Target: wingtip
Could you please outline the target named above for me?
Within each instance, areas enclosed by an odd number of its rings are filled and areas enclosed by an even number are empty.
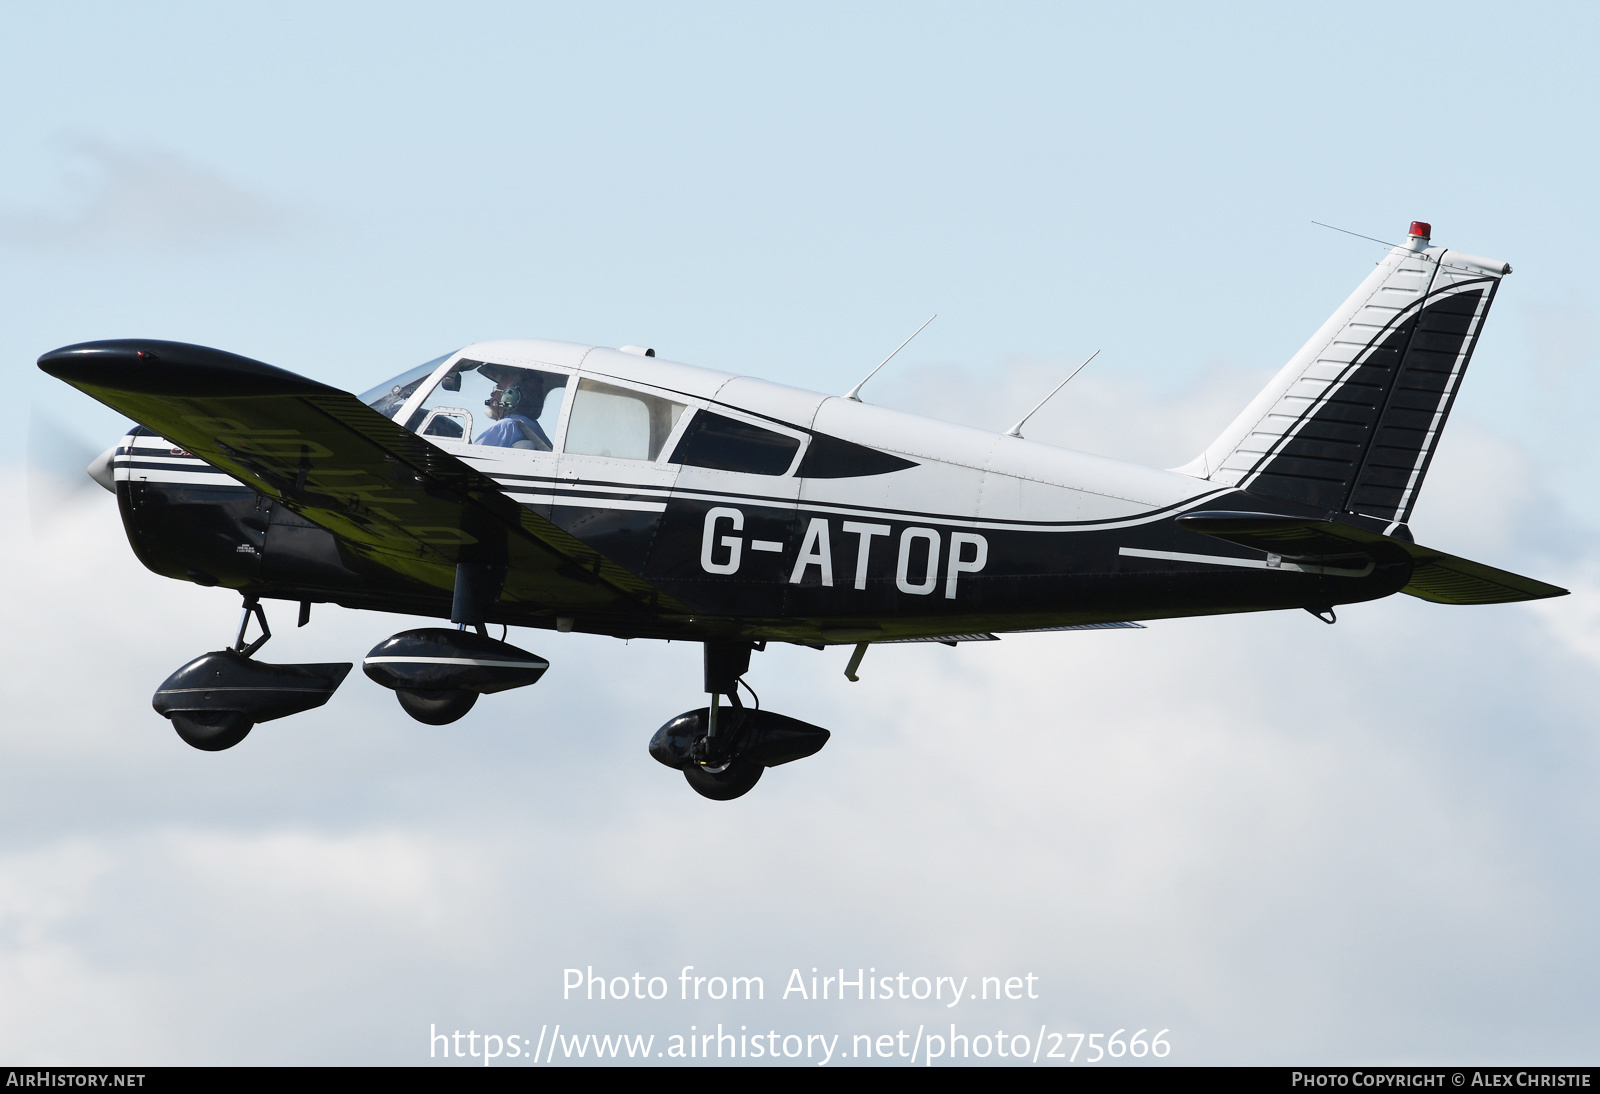
[[[236,354],[197,345],[153,339],[116,339],[78,343],[49,351],[38,358],[38,367],[48,374],[80,388],[177,395],[236,394],[296,394],[332,392],[336,389],[280,368]]]

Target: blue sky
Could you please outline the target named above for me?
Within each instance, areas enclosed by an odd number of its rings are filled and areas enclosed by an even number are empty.
[[[0,854],[0,1055],[19,1061],[414,1062],[429,1022],[522,1033],[526,1023],[600,1021],[551,995],[568,963],[660,969],[727,962],[780,978],[801,964],[1042,972],[1048,997],[1004,1020],[1080,1030],[1171,1026],[1182,1062],[1593,1060],[1594,943],[1600,562],[1588,539],[1600,517],[1590,421],[1597,394],[1594,11],[1579,5],[1080,6],[279,5],[267,10],[64,4],[7,11],[0,119],[0,358],[14,394],[100,449],[121,422],[32,367],[41,351],[92,338],[141,335],[211,344],[356,389],[476,339],[527,336],[650,346],[675,359],[842,393],[932,312],[941,315],[866,391],[868,399],[1002,429],[1095,348],[1102,356],[1030,427],[1030,436],[1169,466],[1207,443],[1363,277],[1383,248],[1310,222],[1395,240],[1413,218],[1433,222],[1436,242],[1513,263],[1413,524],[1422,541],[1574,588],[1575,596],[1536,607],[1454,611],[1396,597],[1321,627],[1302,615],[1157,624],[1145,633],[1013,639],[982,649],[873,651],[859,686],[810,650],[762,654],[753,678],[769,704],[836,729],[830,748],[727,809],[700,802],[643,754],[651,728],[698,701],[694,648],[526,634],[555,667],[536,690],[496,699],[447,732],[414,725],[358,678],[327,709],[270,726],[220,757],[185,750],[146,704],[159,679],[230,632],[232,597],[156,579],[134,562],[103,494],[34,534],[17,518],[6,529],[8,708]],[[354,659],[403,621],[332,610],[268,650],[280,660]],[[10,512],[23,513],[20,429],[2,448]],[[746,1021],[741,1012],[686,1008],[671,1022]]]

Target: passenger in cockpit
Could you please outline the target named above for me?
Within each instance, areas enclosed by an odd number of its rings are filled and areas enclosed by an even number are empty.
[[[544,400],[544,385],[536,374],[525,374],[519,370],[505,369],[495,379],[496,385],[486,403],[488,417],[495,422],[477,437],[474,443],[481,445],[519,448],[540,451],[550,451],[552,447],[548,437],[533,416],[539,413]],[[487,366],[479,371],[487,373]]]

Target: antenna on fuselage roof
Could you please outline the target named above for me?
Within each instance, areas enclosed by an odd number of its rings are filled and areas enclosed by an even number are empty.
[[[1101,350],[1097,350],[1057,386],[1042,400],[1018,421],[1005,435],[1020,438],[1022,426],[1039,410],[1086,367],[1098,354]]]
[[[861,381],[843,397],[850,400],[859,401],[859,391],[874,375],[896,355],[928,325],[937,317],[937,312],[916,330],[889,355],[882,361]]]

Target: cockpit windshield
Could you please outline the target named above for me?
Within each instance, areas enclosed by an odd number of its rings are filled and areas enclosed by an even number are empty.
[[[384,383],[372,388],[358,396],[360,400],[384,416],[392,419],[422,382],[426,380],[440,364],[453,355],[453,351],[409,370]]]

